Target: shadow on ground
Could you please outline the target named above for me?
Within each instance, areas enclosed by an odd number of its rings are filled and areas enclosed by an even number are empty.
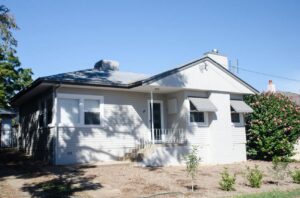
[[[0,180],[4,180],[5,177],[13,176],[17,178],[26,179],[34,179],[38,182],[24,184],[21,190],[28,192],[32,197],[44,197],[48,198],[53,197],[68,197],[72,196],[75,192],[79,192],[89,190],[94,190],[99,189],[103,187],[101,183],[97,183],[93,182],[94,176],[92,175],[88,176],[84,175],[85,169],[96,167],[91,165],[73,166],[52,166],[47,164],[43,162],[34,160],[20,152],[13,149],[5,149],[0,151]],[[42,181],[38,181],[40,180],[34,178],[45,176]]]

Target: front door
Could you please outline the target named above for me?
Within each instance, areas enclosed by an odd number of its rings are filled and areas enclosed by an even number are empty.
[[[154,136],[154,140],[161,140],[161,135],[163,126],[162,119],[162,102],[155,102],[154,100],[153,105],[153,120]],[[151,101],[149,104],[149,108],[150,116],[149,114],[150,120],[150,128],[152,133],[152,116]],[[151,133],[151,136],[153,139],[152,135]]]

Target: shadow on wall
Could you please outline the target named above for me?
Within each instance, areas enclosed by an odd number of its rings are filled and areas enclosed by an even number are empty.
[[[162,79],[158,81],[158,83],[160,86],[173,87],[185,87],[185,86],[187,82],[187,77],[179,73],[175,73]]]
[[[36,159],[45,161],[50,162],[53,156],[53,142],[52,131],[55,128],[45,127],[39,127],[39,120],[41,115],[38,115],[39,111],[38,101],[35,100],[27,104],[22,107],[20,113],[21,115],[20,126],[22,130],[19,138],[18,142],[20,149],[25,151],[27,154],[31,154]]]
[[[131,114],[133,106],[129,104],[124,105],[114,106],[105,116],[103,127],[59,127],[59,147],[58,152],[60,153],[58,163],[74,163],[79,162],[84,163],[96,161],[104,161],[121,160],[124,155],[132,149],[133,149],[142,141],[144,137],[141,131],[148,130],[141,118]]]
[[[169,145],[171,146],[161,147],[159,146],[154,148],[154,151],[146,157],[143,163],[147,166],[154,167],[168,165],[179,165],[185,162],[185,156],[189,153],[190,149],[189,146],[185,145],[176,145],[173,146]]]

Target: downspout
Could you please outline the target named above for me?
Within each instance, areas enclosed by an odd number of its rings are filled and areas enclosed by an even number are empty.
[[[153,117],[154,119],[153,112],[153,92],[151,89],[151,99],[150,103],[151,113],[151,132],[152,136],[151,134],[152,138],[152,144],[156,143],[153,141],[155,141],[154,138],[155,140],[154,135],[154,122]]]

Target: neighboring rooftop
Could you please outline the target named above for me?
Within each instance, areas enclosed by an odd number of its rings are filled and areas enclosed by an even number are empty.
[[[281,91],[277,91],[280,93],[288,97],[289,98],[298,105],[300,106],[300,94],[295,93],[291,92]]]
[[[15,115],[16,113],[14,111],[6,109],[0,108],[0,115]]]

